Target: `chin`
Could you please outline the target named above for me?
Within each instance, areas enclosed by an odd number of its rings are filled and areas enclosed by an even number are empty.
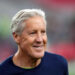
[[[39,59],[40,59],[44,56],[44,52],[40,53],[35,53],[34,58]]]

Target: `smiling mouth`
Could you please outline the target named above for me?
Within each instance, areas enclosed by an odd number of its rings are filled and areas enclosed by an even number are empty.
[[[36,45],[32,46],[38,48],[39,47],[43,47],[43,45]]]
[[[39,50],[43,49],[43,45],[38,46],[37,45],[33,46],[33,47]]]

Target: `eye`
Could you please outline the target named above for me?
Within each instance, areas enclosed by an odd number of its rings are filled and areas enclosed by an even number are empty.
[[[34,31],[29,34],[35,34],[37,32]]]
[[[47,32],[45,31],[44,29],[42,32],[43,34]]]

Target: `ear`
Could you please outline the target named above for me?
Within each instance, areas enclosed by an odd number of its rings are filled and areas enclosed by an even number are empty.
[[[13,37],[16,43],[19,44],[20,42],[20,36],[14,32],[13,35]]]

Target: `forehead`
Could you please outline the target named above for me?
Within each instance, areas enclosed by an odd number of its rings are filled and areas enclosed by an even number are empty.
[[[46,27],[45,22],[43,18],[39,16],[36,16],[32,17],[25,21],[26,25],[25,28],[27,29],[31,28],[29,29],[36,29],[38,28],[41,29],[39,28],[46,29]]]

